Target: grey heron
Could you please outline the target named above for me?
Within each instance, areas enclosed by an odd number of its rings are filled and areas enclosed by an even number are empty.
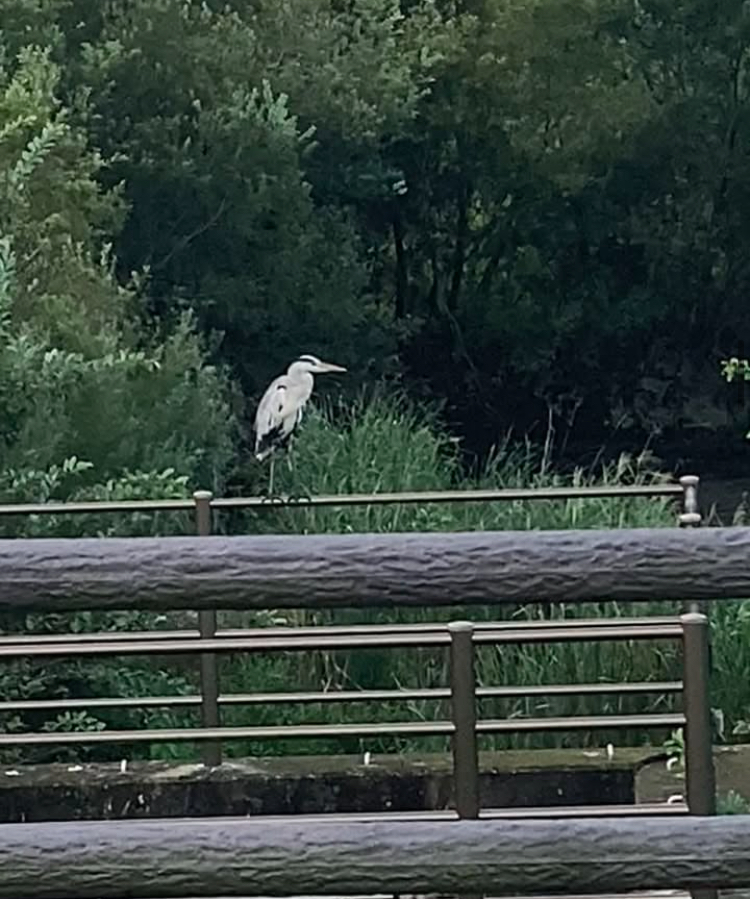
[[[273,380],[260,400],[255,419],[255,457],[260,462],[271,456],[269,496],[273,489],[273,453],[287,448],[293,434],[300,422],[304,408],[311,396],[314,386],[314,375],[335,372],[345,372],[347,368],[331,363],[324,362],[314,355],[304,354],[290,364],[286,372]]]

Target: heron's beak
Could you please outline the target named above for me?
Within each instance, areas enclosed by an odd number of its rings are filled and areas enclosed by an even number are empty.
[[[327,372],[346,372],[347,368],[331,363],[322,362],[321,365],[322,371]]]

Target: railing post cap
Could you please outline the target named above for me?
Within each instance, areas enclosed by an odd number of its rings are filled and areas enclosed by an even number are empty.
[[[466,633],[473,633],[475,627],[473,622],[469,621],[453,621],[448,624],[448,629],[451,634]]]
[[[708,624],[708,617],[700,612],[692,611],[684,613],[680,616],[683,625],[701,625]]]
[[[688,512],[679,514],[679,523],[684,526],[695,525],[699,524],[702,520],[701,514],[696,512]]]
[[[693,475],[684,475],[679,478],[679,483],[684,487],[697,486],[700,480],[699,476]]]
[[[213,494],[212,491],[206,490],[197,490],[193,492],[193,499],[197,501],[204,500],[209,500],[213,498]]]

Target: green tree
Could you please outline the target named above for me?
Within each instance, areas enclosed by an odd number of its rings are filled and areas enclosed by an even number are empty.
[[[497,422],[513,423],[507,408],[520,413],[520,427],[531,424],[548,402],[563,412],[574,411],[583,400],[600,415],[593,386],[611,359],[611,341],[632,339],[636,320],[621,302],[615,272],[597,253],[609,236],[602,233],[609,210],[601,194],[616,163],[628,154],[656,111],[645,85],[632,75],[632,60],[611,4],[561,4],[538,0],[524,4],[475,3],[442,14],[429,58],[430,92],[420,100],[417,116],[391,148],[392,164],[403,173],[403,191],[381,204],[381,256],[393,273],[396,317],[417,323],[418,333],[405,353],[414,374],[428,380],[436,394],[448,397],[458,419],[491,426],[490,441],[498,438]],[[531,415],[524,420],[521,405],[528,405]]]
[[[701,0],[554,2],[550,0],[409,0],[185,2],[181,0],[110,0],[91,11],[84,0],[0,0],[9,60],[30,41],[47,48],[61,75],[61,96],[81,134],[108,160],[94,175],[123,227],[98,225],[114,238],[113,270],[120,285],[139,272],[145,285],[135,305],[147,320],[169,323],[189,308],[215,359],[231,363],[249,400],[301,349],[328,355],[352,368],[351,386],[385,373],[400,377],[413,395],[445,398],[448,413],[477,444],[493,442],[511,425],[524,432],[549,413],[556,428],[602,438],[608,430],[631,430],[631,441],[697,423],[717,427],[727,420],[716,364],[747,331],[746,165],[748,13],[740,0],[716,7]]]
[[[117,247],[123,271],[147,270],[151,309],[160,316],[180,306],[195,309],[204,329],[220,334],[220,351],[251,394],[305,348],[350,364],[356,356],[387,357],[393,351],[389,311],[379,305],[370,283],[366,250],[345,208],[318,202],[304,166],[314,155],[319,128],[334,127],[320,115],[335,117],[340,128],[370,140],[385,115],[375,104],[378,87],[361,76],[361,103],[349,78],[357,20],[347,30],[318,15],[327,4],[282,5],[241,12],[168,0],[138,0],[134,3],[110,3],[97,39],[83,45],[71,80],[90,89],[93,113],[89,124],[104,152],[116,160],[108,175],[112,183],[122,180],[131,211]],[[362,39],[375,67],[379,44],[365,35]],[[291,88],[304,83],[316,102],[291,95]],[[330,67],[343,57],[343,70],[335,73]],[[373,11],[373,28],[381,24]]]
[[[98,180],[105,163],[59,98],[60,71],[49,51],[29,46],[0,72],[0,383],[1,460],[3,471],[44,470],[74,456],[90,464],[89,480],[116,476],[127,471],[155,471],[170,467],[200,483],[221,485],[233,453],[233,429],[227,382],[221,373],[208,365],[188,313],[167,330],[146,329],[137,323],[138,294],[119,285],[112,274],[111,240],[122,220],[123,204],[118,190],[103,190]]]

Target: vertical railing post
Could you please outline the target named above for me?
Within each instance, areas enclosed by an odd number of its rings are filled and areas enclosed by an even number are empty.
[[[450,647],[450,669],[452,716],[454,727],[453,740],[454,785],[456,810],[459,817],[474,819],[479,817],[479,772],[476,727],[476,702],[474,644],[473,637],[474,627],[471,622],[453,622],[448,625],[451,640]]]
[[[698,493],[699,477],[694,475],[686,475],[679,478],[679,482],[683,489],[683,510],[679,517],[679,522],[680,526],[694,527],[699,525],[702,519],[699,511],[698,500]]]
[[[688,809],[691,815],[712,816],[716,814],[716,784],[713,752],[712,723],[709,680],[710,676],[709,652],[710,648],[709,623],[705,614],[691,612],[681,616],[683,631],[683,698],[686,723],[684,735],[685,751],[685,779]],[[713,889],[691,891],[692,899],[716,899],[718,892]]]
[[[702,519],[699,511],[698,496],[699,477],[694,475],[686,475],[679,478],[679,482],[683,489],[682,511],[679,517],[679,527],[699,527]],[[706,613],[705,603],[690,601],[687,611]]]
[[[218,668],[216,653],[201,653],[200,658],[201,710],[202,725],[206,728],[220,727]],[[196,491],[193,496],[195,503],[196,529],[198,536],[210,536],[212,531],[211,522],[211,507],[212,493],[208,491]],[[207,639],[215,638],[217,627],[216,610],[200,610],[199,615],[200,638]],[[220,741],[211,741],[203,744],[203,762],[208,767],[216,767],[222,765],[222,746]]]
[[[716,814],[716,791],[713,755],[712,723],[709,682],[709,626],[707,616],[692,612],[681,616],[683,631],[683,694],[685,719],[685,771],[687,800],[690,813],[703,816]]]

